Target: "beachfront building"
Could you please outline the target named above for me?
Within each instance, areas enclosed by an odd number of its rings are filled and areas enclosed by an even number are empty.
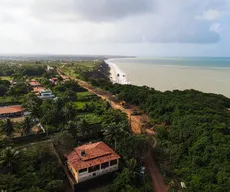
[[[10,118],[19,117],[23,116],[24,112],[21,106],[19,105],[13,105],[15,106],[10,106],[0,107],[0,118]]]
[[[120,156],[116,153],[108,146],[103,142],[99,142],[95,143],[91,143],[80,146],[76,148],[68,155],[67,156],[67,164],[68,168],[72,174],[77,183],[80,183],[99,176],[116,171],[118,168]]]

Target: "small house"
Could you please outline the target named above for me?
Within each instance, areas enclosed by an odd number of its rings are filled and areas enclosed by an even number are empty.
[[[42,85],[38,82],[36,81],[33,81],[29,82],[30,86],[33,87],[40,87]]]
[[[91,143],[80,146],[76,148],[68,155],[67,156],[67,164],[68,168],[72,174],[77,183],[80,183],[105,174],[113,172],[117,170],[119,166],[119,162],[120,156],[108,146],[103,142],[98,142],[96,143]]]
[[[10,106],[0,107],[0,118],[8,118],[19,117],[23,116],[24,112],[21,106],[19,105],[13,105],[15,106]]]

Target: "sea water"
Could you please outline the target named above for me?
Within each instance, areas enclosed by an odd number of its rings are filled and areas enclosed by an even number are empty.
[[[156,89],[161,91],[172,90],[178,89],[176,90],[194,89],[206,92],[222,94],[230,98],[230,58],[188,58],[179,57],[175,58],[134,58],[110,59],[106,61],[108,64],[113,65],[113,69],[117,75],[119,73],[120,78],[113,77],[114,81],[119,81],[118,84],[123,82],[141,86],[145,85]]]

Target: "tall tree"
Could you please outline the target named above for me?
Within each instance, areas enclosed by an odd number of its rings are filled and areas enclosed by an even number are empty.
[[[4,122],[6,123],[2,126],[4,126],[3,129],[7,134],[7,136],[10,136],[13,132],[14,131],[12,122],[9,118]]]
[[[2,151],[0,157],[0,165],[3,167],[7,168],[8,171],[11,172],[14,170],[17,164],[17,161],[19,157],[19,151],[16,150],[11,147],[8,147]]]
[[[31,117],[26,116],[23,122],[23,128],[26,135],[28,135],[30,133],[32,126],[32,124]]]
[[[62,109],[62,113],[66,121],[68,121],[73,118],[74,118],[76,114],[76,110],[75,106],[71,103],[69,103]]]
[[[115,149],[116,149],[117,144],[118,140],[122,137],[126,137],[125,136],[127,132],[125,132],[126,126],[126,124],[122,122],[118,123],[117,125],[117,123],[113,123],[109,124],[104,127],[104,133],[103,131],[104,138],[106,142],[112,145],[114,145]]]
[[[81,129],[81,131],[83,135],[88,134],[90,133],[91,129],[91,128],[88,122],[84,119],[82,119],[82,120],[78,122],[77,127],[80,131]]]

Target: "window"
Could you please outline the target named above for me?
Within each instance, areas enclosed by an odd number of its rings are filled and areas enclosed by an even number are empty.
[[[100,165],[94,165],[96,166],[89,167],[89,172],[88,170],[89,173],[94,172],[100,169]]]
[[[87,168],[83,169],[82,169],[78,171],[80,175],[82,173],[83,173],[87,171]]]
[[[101,164],[101,169],[105,169],[105,168],[109,167],[109,162],[106,162]]]
[[[117,165],[117,159],[115,160],[110,161],[110,166]]]

